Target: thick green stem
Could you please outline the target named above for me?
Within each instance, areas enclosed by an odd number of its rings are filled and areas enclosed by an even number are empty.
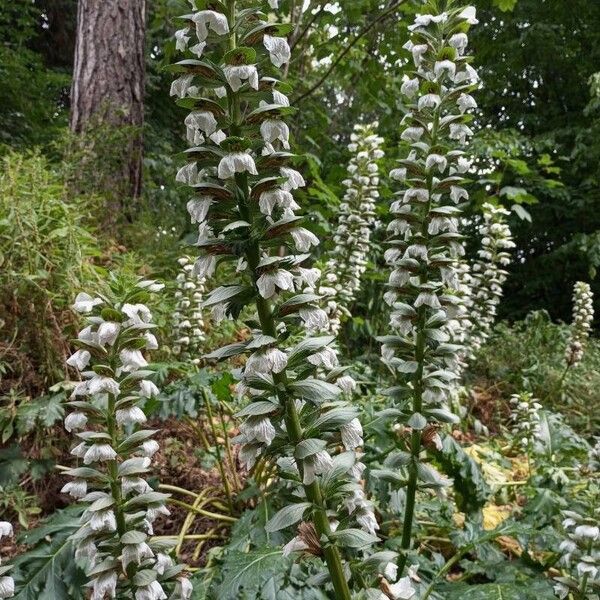
[[[126,525],[124,512],[122,508],[123,501],[118,473],[118,460],[113,460],[108,463],[111,493],[115,501],[114,510],[117,527],[117,531],[120,538],[126,531]],[[113,394],[109,394],[108,398],[107,413],[106,417],[107,431],[111,441],[111,447],[116,450],[119,444],[115,407],[117,398]],[[108,359],[113,372],[117,371],[117,360],[118,358],[113,348]]]
[[[412,532],[418,483],[418,461],[420,453],[422,440],[421,430],[413,429],[411,436],[411,450],[412,460],[409,472],[409,479],[407,487],[401,547],[405,552],[400,554],[398,565],[400,575],[403,571],[407,560],[407,552],[411,548]],[[420,413],[422,409],[423,377],[425,346],[425,319],[426,315],[424,309],[419,309],[416,344],[416,360],[418,367],[413,382],[414,387],[413,394],[413,413]]]
[[[406,498],[401,545],[402,552],[399,557],[398,564],[399,576],[403,573],[408,557],[407,553],[411,547],[414,518],[418,485],[418,464],[422,443],[422,435],[421,430],[413,429],[411,436],[411,463],[409,469],[409,479],[406,491]],[[418,366],[413,378],[413,393],[412,414],[421,413],[423,406],[423,395],[424,387],[423,382],[426,348],[426,331],[427,313],[426,306],[422,306],[417,309],[417,315],[415,343],[415,360]],[[428,216],[431,209],[434,191],[433,177],[430,173],[427,178],[428,201],[426,205],[420,233],[425,246],[429,245]],[[431,148],[436,146],[440,115],[436,110],[433,120]],[[421,286],[429,282],[428,270],[423,270],[419,277]]]

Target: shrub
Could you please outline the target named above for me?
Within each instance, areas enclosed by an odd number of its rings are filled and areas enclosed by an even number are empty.
[[[60,177],[40,155],[10,154],[4,157],[0,179],[0,314],[0,323],[8,334],[0,343],[0,366],[7,376],[0,388],[2,392],[16,386],[31,394],[38,392],[62,377],[64,361],[67,355],[64,331],[71,326],[71,318],[65,310],[67,301],[81,285],[83,281],[93,276],[90,259],[100,254],[92,233],[83,225],[91,205],[88,199],[76,199],[66,202]]]

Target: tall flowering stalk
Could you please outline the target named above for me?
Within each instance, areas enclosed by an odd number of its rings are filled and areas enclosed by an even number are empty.
[[[2,566],[0,560],[0,599],[10,598],[14,596],[15,586],[13,578],[7,574],[11,571],[11,566]],[[11,524],[0,520],[0,543],[4,537],[13,537],[13,529]]]
[[[173,327],[175,339],[172,353],[183,361],[188,361],[194,364],[199,364],[203,346],[205,339],[202,307],[204,288],[204,282],[194,272],[194,260],[187,256],[183,256],[178,261],[181,267],[181,271],[177,276],[177,290],[175,294],[177,302],[176,309],[173,315]]]
[[[343,182],[346,189],[344,197],[339,209],[337,224],[333,239],[335,246],[331,255],[324,267],[323,283],[318,292],[327,297],[327,310],[329,318],[330,329],[333,334],[338,334],[343,319],[350,316],[349,309],[361,286],[361,280],[366,270],[371,249],[371,236],[377,222],[376,215],[376,204],[379,197],[379,169],[377,163],[384,155],[381,146],[385,140],[376,134],[378,122],[367,125],[355,125],[348,148],[352,155],[347,171],[349,176]]]
[[[176,35],[179,49],[188,55],[172,68],[180,74],[170,90],[190,112],[185,121],[193,147],[187,151],[189,162],[179,171],[177,179],[191,186],[194,194],[187,207],[200,232],[197,244],[202,252],[194,267],[197,277],[211,277],[217,268],[230,263],[235,274],[228,284],[212,290],[204,302],[216,318],[237,318],[244,308],[251,335],[244,341],[221,348],[206,358],[215,360],[247,355],[238,390],[251,401],[238,415],[245,419],[240,428],[240,460],[250,469],[259,457],[271,457],[295,486],[297,502],[282,509],[266,526],[273,531],[303,522],[285,551],[299,550],[325,557],[337,599],[349,599],[350,593],[340,551],[340,546],[364,547],[375,541],[373,519],[366,522],[371,533],[351,525],[368,507],[367,502],[347,502],[362,491],[357,478],[361,470],[354,451],[363,443],[356,410],[342,401],[342,391],[350,391],[355,383],[340,370],[330,336],[314,336],[328,327],[327,313],[319,306],[320,297],[308,290],[319,289],[320,270],[310,267],[311,249],[319,243],[315,235],[302,226],[293,192],[305,184],[302,175],[289,165],[292,161],[286,117],[294,112],[284,92],[289,88],[277,80],[278,69],[290,61],[290,50],[285,37],[291,27],[267,20],[259,5],[228,0],[221,2],[192,2],[193,12],[183,17],[184,27]],[[345,525],[333,531],[330,515]]]
[[[386,300],[391,307],[391,335],[381,338],[383,359],[401,376],[401,383],[394,391],[400,401],[398,405],[411,432],[408,452],[401,451],[388,461],[389,466],[403,467],[408,473],[403,529],[399,567],[402,574],[411,544],[417,489],[447,485],[423,459],[423,451],[440,421],[452,421],[456,419],[445,407],[456,376],[453,370],[458,360],[459,346],[451,343],[447,328],[448,322],[458,315],[459,298],[451,292],[458,287],[457,261],[464,251],[458,230],[459,204],[469,198],[462,175],[470,168],[470,162],[460,148],[473,133],[468,124],[471,118],[467,113],[477,105],[470,93],[476,88],[478,77],[465,53],[468,43],[467,30],[476,22],[474,7],[460,7],[452,0],[427,2],[410,29],[413,35],[405,47],[411,54],[416,69],[402,85],[402,92],[408,101],[409,111],[403,120],[402,139],[411,145],[409,154],[389,175],[401,186],[391,207],[393,219],[389,226],[390,239],[385,258],[391,269]]]
[[[554,589],[557,596],[563,600],[571,594],[578,600],[597,597],[594,595],[600,593],[600,509],[596,504],[589,518],[571,510],[563,512],[564,519],[562,524],[565,532],[566,539],[560,544],[561,562],[570,572],[570,576],[556,578]]]
[[[529,472],[531,475],[531,459],[536,441],[540,440],[541,434],[541,420],[540,411],[542,406],[536,398],[530,392],[524,392],[520,394],[512,394],[510,402],[512,408],[511,410],[512,432],[516,442],[526,454],[529,467]]]
[[[503,287],[508,275],[505,269],[511,262],[510,252],[515,246],[509,226],[506,222],[506,218],[511,213],[503,208],[487,203],[483,206],[483,222],[478,229],[481,237],[481,248],[478,252],[478,257],[472,266],[471,279],[472,293],[472,305],[470,309],[471,316],[470,351],[471,357],[480,349],[489,337],[496,318],[498,305],[503,294]]]
[[[570,337],[565,354],[567,368],[577,366],[583,358],[585,347],[591,331],[594,316],[593,295],[590,285],[584,282],[577,282],[574,287],[573,294],[573,320]]]
[[[151,459],[160,447],[153,437],[156,431],[142,428],[147,420],[142,407],[145,402],[158,394],[144,353],[159,347],[153,332],[152,316],[145,303],[150,293],[164,287],[152,281],[142,281],[133,289],[113,281],[111,294],[93,297],[85,293],[78,294],[73,309],[85,316],[86,323],[75,343],[78,349],[66,362],[83,377],[73,390],[70,404],[73,409],[65,419],[65,428],[78,439],[72,452],[82,463],[66,473],[73,479],[62,490],[85,505],[80,528],[73,537],[77,558],[86,560],[92,600],[121,597],[139,600],[188,599],[192,592],[189,580],[181,575],[182,566],[175,565],[169,554],[170,546],[151,538],[156,517],[170,514],[165,505],[168,496],[154,491],[145,479],[151,470]]]

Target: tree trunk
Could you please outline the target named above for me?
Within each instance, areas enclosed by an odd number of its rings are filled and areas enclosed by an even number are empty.
[[[101,177],[100,191],[107,192],[122,201],[124,196],[138,197],[141,191],[142,173],[145,72],[145,22],[146,0],[78,0],[77,31],[71,101],[70,127],[72,131],[82,136],[85,145],[92,155],[93,169],[108,169]]]

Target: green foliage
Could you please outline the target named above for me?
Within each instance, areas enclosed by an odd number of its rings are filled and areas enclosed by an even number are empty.
[[[67,202],[61,179],[53,168],[40,156],[11,154],[3,158],[0,183],[0,321],[11,335],[0,347],[0,361],[8,363],[8,388],[15,385],[34,392],[52,384],[61,378],[66,351],[63,331],[69,327],[71,318],[65,311],[70,300],[85,280],[91,277],[90,259],[100,256],[93,234],[83,224],[90,212],[90,199],[73,199]]]
[[[539,200],[537,204],[526,207],[533,222],[519,221],[512,222],[520,259],[513,264],[501,312],[502,316],[521,320],[530,310],[546,308],[554,318],[568,319],[570,311],[570,289],[576,280],[586,280],[597,267],[597,233],[600,229],[600,216],[595,207],[600,203],[598,166],[600,154],[599,135],[600,113],[589,88],[589,81],[600,65],[600,29],[589,25],[600,21],[600,4],[584,0],[569,2],[540,2],[536,0],[519,0],[512,11],[499,13],[510,3],[493,0],[478,0],[477,5],[483,26],[476,28],[473,44],[484,85],[478,98],[484,121],[503,135],[512,133],[522,139],[526,146],[521,158],[531,170],[545,172],[550,178],[559,180],[561,185],[552,187],[533,181],[525,189]]]
[[[10,0],[0,0],[0,77],[5,84],[0,87],[0,144],[25,147],[30,144],[49,143],[66,121],[66,113],[61,98],[64,90],[69,84],[69,78],[67,74],[45,68],[43,57],[30,45],[39,30],[40,16],[33,3],[17,2]]]
[[[69,538],[78,528],[81,509],[76,506],[63,511],[59,511],[36,529],[24,535],[21,541],[32,548],[13,561],[15,568],[13,572],[18,592],[15,597],[18,600],[79,600],[84,598],[84,586],[86,579],[74,559],[74,549]]]
[[[596,338],[590,341],[582,363],[568,372],[563,385],[560,381],[565,372],[564,354],[569,332],[568,327],[552,323],[546,312],[537,312],[530,315],[524,320],[511,325],[504,323],[499,323],[491,340],[482,350],[470,371],[470,376],[475,383],[481,379],[496,383],[506,396],[527,389],[546,406],[556,411],[564,412],[568,420],[578,431],[592,433],[598,431],[600,421],[597,412],[593,409],[600,384],[600,346]]]
[[[538,600],[541,598],[546,598],[550,599],[555,597],[552,588],[548,582],[543,581],[529,582],[525,583],[484,584],[471,586],[467,585],[458,585],[450,587],[445,593],[444,598],[447,600]]]
[[[488,500],[491,493],[491,490],[483,478],[479,467],[475,461],[467,455],[461,446],[450,435],[444,439],[442,450],[435,454],[436,458],[445,474],[453,479],[457,505],[458,509],[463,512],[470,513],[480,510]]]

